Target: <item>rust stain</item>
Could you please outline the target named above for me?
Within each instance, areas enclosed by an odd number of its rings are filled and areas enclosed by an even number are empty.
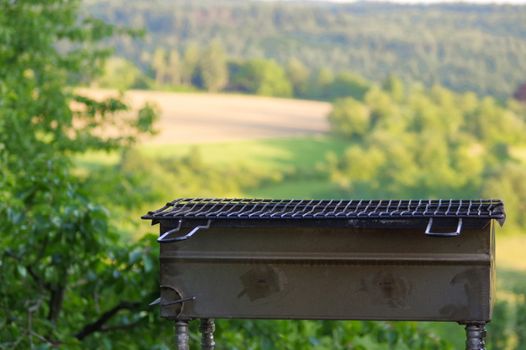
[[[410,283],[404,278],[395,274],[396,273],[385,271],[381,271],[362,281],[362,290],[368,293],[374,302],[380,304],[387,305],[393,308],[402,308],[406,307],[408,298],[409,298],[412,289]]]
[[[452,319],[463,319],[470,315],[472,315],[480,312],[479,307],[480,292],[482,290],[483,271],[476,268],[471,268],[455,275],[450,281],[450,285],[454,288],[460,288],[463,290],[465,297],[465,304],[458,305],[452,304],[447,304],[439,310],[440,314]]]
[[[265,298],[284,290],[286,283],[286,279],[283,272],[274,266],[268,265],[263,266],[259,266],[252,269],[241,275],[240,279],[244,288],[238,295],[238,299],[245,295],[252,301]]]

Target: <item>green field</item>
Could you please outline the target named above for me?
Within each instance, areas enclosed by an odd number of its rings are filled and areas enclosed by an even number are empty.
[[[328,152],[342,153],[347,145],[346,140],[326,136],[303,137],[249,141],[242,141],[218,143],[205,143],[189,145],[147,145],[141,147],[142,153],[154,157],[172,156],[181,157],[194,150],[198,150],[201,154],[204,162],[211,166],[227,166],[233,164],[241,164],[256,168],[263,168],[267,170],[278,170],[292,166],[300,169],[313,170],[325,157]]]

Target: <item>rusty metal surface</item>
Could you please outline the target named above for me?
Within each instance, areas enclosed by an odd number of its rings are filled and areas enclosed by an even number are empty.
[[[175,324],[175,333],[176,337],[175,341],[176,341],[177,350],[188,350],[190,349],[189,344],[189,338],[190,340],[188,322],[186,321],[177,321]]]
[[[482,225],[464,227],[461,235],[448,238],[427,237],[421,228],[344,228],[302,227],[242,228],[210,227],[187,240],[161,244],[161,316],[174,319],[212,318],[324,319],[411,320],[481,322],[490,320],[493,300],[494,278],[494,260],[493,227],[487,219]],[[173,228],[170,224],[161,224],[161,234]],[[186,300],[182,303],[170,304],[179,300]]]
[[[485,323],[471,323],[466,325],[465,330],[466,328],[466,350],[486,350],[485,343],[486,331],[485,327]]]
[[[215,346],[214,335],[215,328],[215,324],[213,319],[201,319],[200,324],[200,331],[202,336],[201,339],[201,349],[204,350],[214,350]]]

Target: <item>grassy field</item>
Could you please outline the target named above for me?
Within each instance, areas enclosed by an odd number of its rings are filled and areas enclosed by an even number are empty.
[[[199,152],[204,162],[210,167],[222,167],[234,164],[242,164],[250,167],[277,170],[292,166],[299,169],[312,170],[321,165],[329,151],[340,155],[347,145],[345,140],[324,136],[300,137],[228,142],[173,145],[157,145],[147,144],[140,147],[141,151],[146,155],[153,157],[165,157],[170,156],[181,157],[195,151]]]

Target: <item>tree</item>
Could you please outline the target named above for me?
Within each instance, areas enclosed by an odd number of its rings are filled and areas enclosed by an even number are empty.
[[[125,90],[131,88],[145,88],[149,87],[149,83],[147,79],[144,75],[134,64],[127,60],[119,57],[111,57],[106,63],[104,67],[103,74],[96,80],[96,84],[101,87],[108,88],[115,88],[121,90]]]
[[[497,196],[504,199],[506,206],[506,212],[508,219],[507,224],[511,229],[522,230],[526,227],[526,219],[523,214],[526,209],[526,184],[524,180],[526,176],[526,168],[521,164],[516,164],[508,162],[502,170],[485,182],[483,190],[483,194],[489,198],[494,198]]]
[[[334,79],[334,75],[332,71],[326,68],[322,68],[312,75],[311,75],[305,94],[307,98],[326,100],[330,99],[327,93],[328,91],[328,86],[333,83]]]
[[[218,91],[224,88],[228,82],[228,72],[225,54],[223,49],[218,41],[214,41],[203,53],[199,63],[199,71],[201,76],[201,80],[204,88],[209,91]]]
[[[366,134],[370,127],[371,112],[368,107],[351,97],[337,100],[333,103],[333,108],[328,117],[330,124],[335,132],[341,135],[352,137],[362,137]]]
[[[150,130],[156,115],[151,107],[145,105],[136,116],[118,117],[117,112],[127,110],[127,106],[115,98],[97,100],[79,94],[70,85],[96,77],[110,51],[100,44],[115,34],[125,32],[96,19],[80,15],[80,3],[76,1],[2,1],[0,5],[0,161],[0,281],[0,347],[18,349],[61,347],[71,349],[111,347],[127,344],[131,348],[146,348],[153,337],[147,333],[132,340],[118,335],[119,329],[128,329],[129,334],[146,329],[152,319],[143,311],[156,294],[157,280],[150,246],[154,243],[150,237],[136,243],[121,241],[106,209],[92,199],[92,192],[102,187],[111,196],[123,196],[103,183],[91,183],[88,178],[74,169],[73,158],[88,151],[125,149],[140,135]]]
[[[383,83],[383,89],[390,93],[396,101],[400,102],[403,100],[405,93],[404,83],[394,75],[389,75],[385,81]]]
[[[437,85],[428,91],[412,87],[402,94],[398,83],[392,82],[384,84],[385,88],[373,87],[367,92],[361,101],[351,98],[335,100],[329,119],[333,131],[349,139],[350,146],[341,158],[331,156],[328,160],[332,179],[356,197],[415,197],[419,198],[440,197],[445,193],[458,197],[506,197],[509,213],[519,213],[523,208],[520,204],[525,192],[520,179],[524,178],[524,165],[513,157],[512,149],[522,149],[526,144],[526,120],[520,109],[514,110],[503,105],[491,98],[478,99],[475,95],[468,94],[460,95]],[[524,227],[525,223],[515,214],[514,225],[510,223],[508,227]]]
[[[180,56],[178,51],[176,50],[171,50],[168,61],[168,74],[170,82],[171,85],[176,86],[181,84],[182,78],[182,71],[181,73],[182,68]]]
[[[200,51],[198,46],[194,43],[190,43],[186,48],[183,59],[181,74],[182,83],[188,86],[192,85],[194,82],[194,77],[196,76],[196,72],[200,57]]]
[[[157,48],[154,53],[152,64],[155,74],[155,80],[157,85],[162,86],[165,82],[168,70],[168,66],[167,62],[166,51],[161,48]]]
[[[343,72],[336,75],[334,80],[328,85],[324,93],[326,99],[334,99],[344,97],[352,97],[358,100],[362,100],[364,97],[370,86],[368,82],[364,79],[356,75],[349,72]]]
[[[304,95],[307,89],[307,85],[310,75],[310,73],[308,69],[301,61],[296,58],[291,58],[288,62],[286,66],[286,70],[288,78],[291,83],[293,87],[294,92],[294,96],[299,97]]]
[[[292,88],[291,84],[287,78],[286,74],[282,67],[278,65],[275,61],[262,59],[253,59],[245,62],[238,67],[237,72],[232,78],[231,84],[238,87],[241,91],[255,94],[268,96],[289,97],[292,93]]]

